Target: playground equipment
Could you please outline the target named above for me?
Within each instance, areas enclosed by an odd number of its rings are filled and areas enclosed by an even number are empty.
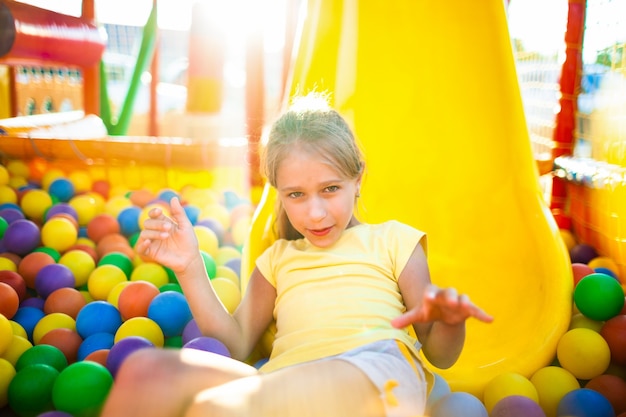
[[[500,373],[516,372],[528,377],[553,359],[557,342],[567,329],[571,312],[572,277],[568,254],[539,186],[537,167],[533,160],[518,86],[503,1],[488,0],[479,7],[467,2],[355,2],[336,0],[317,0],[308,2],[307,18],[301,26],[287,96],[316,89],[330,91],[333,104],[352,124],[366,154],[366,175],[358,214],[363,221],[378,222],[391,218],[403,221],[429,233],[429,261],[434,283],[459,288],[496,318],[491,325],[468,321],[467,344],[457,364],[447,370],[435,370],[456,390],[469,392],[481,398],[485,384]],[[244,258],[242,276],[246,277],[259,253],[276,238],[272,230],[274,192],[267,186],[255,217]],[[453,60],[455,65],[438,65]]]

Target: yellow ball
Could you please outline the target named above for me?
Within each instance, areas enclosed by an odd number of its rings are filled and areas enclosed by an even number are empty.
[[[599,333],[604,323],[605,322],[597,321],[593,320],[585,316],[581,313],[575,313],[572,317],[569,328],[570,330],[576,328],[586,328],[594,331]]]
[[[218,265],[216,269],[216,278],[225,278],[230,280],[240,288],[240,280],[238,274],[232,269],[226,266],[222,265]]]
[[[117,218],[120,212],[126,208],[131,207],[133,204],[127,197],[123,196],[113,196],[106,201],[104,211],[105,213],[109,214],[115,218]]]
[[[90,254],[84,251],[76,249],[77,250],[70,250],[64,253],[59,259],[58,263],[66,266],[73,272],[75,279],[75,287],[79,288],[87,284],[90,275],[96,267],[96,263]]]
[[[64,171],[58,168],[49,168],[42,176],[41,185],[43,189],[49,189],[50,185],[57,179],[65,177]]]
[[[512,372],[506,372],[495,377],[486,384],[484,391],[484,403],[487,410],[490,413],[497,402],[506,397],[514,395],[518,395],[527,397],[538,403],[538,394],[537,390],[530,380],[524,376],[520,374]]]
[[[238,286],[229,279],[217,277],[213,279],[212,278],[211,283],[218,297],[223,304],[230,313],[233,313],[240,303],[242,297],[241,292]]]
[[[32,343],[25,337],[13,335],[11,342],[8,347],[5,351],[2,357],[10,362],[14,366],[16,365],[17,361],[22,354],[27,350],[33,347]]]
[[[76,244],[84,245],[92,248],[95,249],[97,245],[96,244],[96,243],[87,237],[78,237]]]
[[[547,417],[556,417],[558,405],[564,395],[573,390],[580,388],[579,382],[570,372],[563,368],[558,366],[547,366],[536,371],[530,379],[537,390],[540,405]]]
[[[119,297],[124,288],[129,285],[132,281],[126,281],[119,283],[113,287],[108,296],[107,301],[109,303],[117,308],[118,306]]]
[[[0,315],[0,356],[3,355],[6,350],[11,342],[13,334],[13,329],[8,318],[1,314]]]
[[[122,269],[112,264],[105,264],[98,266],[93,270],[89,276],[87,285],[89,293],[95,300],[107,300],[110,292],[117,284],[127,281],[126,275]]]
[[[161,329],[157,323],[149,318],[145,317],[134,317],[123,322],[116,332],[114,339],[115,344],[126,337],[135,336],[144,337],[150,341],[157,347],[164,347],[164,335]]]
[[[5,270],[7,270],[17,272],[17,266],[13,261],[8,258],[4,257],[0,257],[0,271]]]
[[[68,219],[61,217],[53,217],[44,223],[41,229],[41,238],[43,245],[54,249],[61,253],[64,252],[74,245],[75,245],[78,237],[78,231],[74,224]]]
[[[0,358],[0,410],[8,404],[8,388],[10,383],[13,379],[16,374],[16,371],[14,367],[10,362],[5,359]]]
[[[588,262],[588,266],[595,270],[597,268],[604,268],[608,269],[617,275],[619,272],[619,268],[617,263],[611,258],[603,256],[600,256],[595,258]]]
[[[19,189],[23,187],[28,185],[28,181],[25,177],[19,176],[11,176],[9,180],[9,186],[14,189]]]
[[[96,215],[100,213],[98,205],[98,202],[94,196],[90,194],[81,194],[73,197],[69,200],[68,204],[73,207],[77,214],[79,226],[86,226]]]
[[[570,250],[577,244],[576,239],[572,232],[568,230],[564,229],[559,229],[559,232],[563,241],[565,244],[568,251]]]
[[[167,272],[163,266],[159,264],[151,262],[143,262],[136,265],[131,274],[130,281],[146,281],[154,284],[158,289],[169,282],[169,278]]]
[[[226,231],[230,226],[230,214],[228,210],[224,205],[217,203],[211,203],[204,206],[197,206],[202,208],[198,217],[199,220],[206,219],[213,219],[221,224]]]
[[[25,178],[30,178],[30,169],[24,161],[20,160],[11,160],[6,164],[6,168],[11,176],[17,176]]]
[[[7,185],[9,182],[10,174],[9,172],[4,166],[0,165],[0,185]]]
[[[608,344],[600,334],[592,330],[585,328],[575,328],[565,333],[560,339],[557,345],[557,357],[559,362],[562,367],[570,372],[578,379],[585,380],[589,380],[604,373],[610,364],[610,350]]]
[[[238,259],[242,257],[242,253],[236,248],[231,246],[224,246],[219,248],[214,258],[217,265],[220,266],[225,265],[229,261],[233,259]]]
[[[63,328],[72,330],[76,330],[75,321],[72,317],[64,313],[57,312],[46,315],[39,320],[35,326],[33,332],[33,341],[36,346],[43,336],[53,329]]]
[[[17,204],[18,199],[16,191],[8,185],[0,185],[0,204],[8,203]]]
[[[193,226],[194,231],[197,238],[198,239],[199,249],[206,252],[215,258],[217,254],[219,247],[219,240],[217,236],[213,230],[209,228],[204,226]]]
[[[14,335],[22,337],[28,339],[28,336],[26,331],[22,325],[10,319],[10,323],[12,327]]]
[[[23,194],[20,205],[26,217],[30,219],[41,221],[47,209],[51,207],[53,203],[52,198],[46,191],[39,189],[31,189]]]
[[[68,178],[73,184],[77,194],[86,192],[91,191],[92,187],[92,179],[89,173],[85,171],[81,170],[77,170],[72,172],[68,175]]]

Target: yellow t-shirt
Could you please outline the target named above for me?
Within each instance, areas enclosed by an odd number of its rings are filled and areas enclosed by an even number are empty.
[[[361,224],[347,229],[333,246],[328,248],[317,248],[305,239],[290,241],[279,239],[257,259],[256,266],[278,293],[273,314],[276,321],[276,334],[270,358],[260,371],[267,372],[291,365],[334,355],[378,340],[395,339],[404,343],[417,355],[419,347],[417,340],[404,329],[397,329],[391,326],[390,321],[406,311],[398,286],[398,279],[416,245],[420,242],[426,252],[426,233],[396,221],[390,221],[380,224]]]

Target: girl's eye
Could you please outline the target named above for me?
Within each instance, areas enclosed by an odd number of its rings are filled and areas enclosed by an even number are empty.
[[[302,192],[292,192],[288,194],[288,197],[291,198],[297,198],[302,196]]]
[[[325,188],[326,193],[327,192],[334,192],[340,189],[339,188],[339,187],[335,185],[332,185]]]

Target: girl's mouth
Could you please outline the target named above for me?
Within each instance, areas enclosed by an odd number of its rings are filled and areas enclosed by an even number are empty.
[[[309,232],[313,235],[319,237],[327,235],[327,234],[331,231],[332,227],[326,227],[328,228],[320,229],[309,229]]]

